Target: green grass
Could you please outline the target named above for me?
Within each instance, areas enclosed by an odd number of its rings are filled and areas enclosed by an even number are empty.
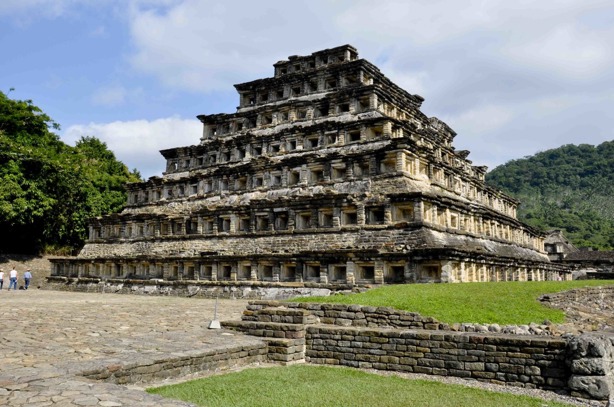
[[[364,293],[347,295],[336,295],[328,297],[308,297],[296,298],[290,301],[356,304],[374,306],[387,306],[406,311],[417,312],[424,316],[429,316],[448,323],[497,323],[501,325],[539,323],[549,320],[554,323],[562,323],[564,319],[564,312],[544,306],[537,299],[542,294],[558,292],[578,287],[614,284],[614,281],[583,280],[579,281],[509,282],[451,284],[414,284],[390,285],[368,291]]]
[[[206,378],[180,384],[149,389],[148,392],[193,403],[199,406],[232,406],[269,407],[273,406],[330,407],[364,406],[393,407],[405,406],[420,407],[504,406],[511,407],[524,407],[567,406],[567,404],[556,403],[528,397],[487,391],[468,387],[421,380],[409,380],[394,376],[382,376],[365,372],[357,369],[301,365],[287,367],[249,369],[234,373]]]

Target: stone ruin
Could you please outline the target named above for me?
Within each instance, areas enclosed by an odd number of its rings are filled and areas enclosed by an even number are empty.
[[[199,144],[160,151],[167,161],[163,176],[127,185],[128,201],[124,211],[91,220],[87,242],[77,257],[52,259],[52,278],[157,281],[189,281],[199,284],[230,282],[331,286],[338,284],[353,286],[388,283],[498,281],[572,279],[567,267],[551,263],[544,248],[544,235],[516,219],[518,201],[483,183],[487,167],[471,165],[467,151],[453,148],[454,131],[444,122],[419,111],[424,98],[401,89],[380,72],[376,66],[358,56],[356,48],[346,45],[274,63],[274,77],[238,84],[239,104],[236,113],[197,116],[204,126]]]

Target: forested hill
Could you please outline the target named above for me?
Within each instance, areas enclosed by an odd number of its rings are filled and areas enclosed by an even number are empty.
[[[506,192],[521,201],[518,213],[519,219],[542,230],[563,229],[567,237],[577,246],[604,249],[614,249],[614,140],[595,146],[585,144],[579,145],[566,145],[531,156],[511,161],[492,170],[486,177],[487,183]]]
[[[83,137],[74,147],[64,144],[54,132],[60,126],[29,100],[13,100],[0,91],[0,253],[23,253],[36,254],[42,252],[58,254],[78,248],[83,244],[87,231],[87,219],[120,210],[126,201],[125,183],[140,181],[140,176],[136,170],[130,171],[119,161],[103,142],[93,137]]]

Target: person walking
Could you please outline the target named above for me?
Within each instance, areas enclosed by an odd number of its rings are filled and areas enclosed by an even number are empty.
[[[14,266],[13,267],[9,274],[10,279],[8,291],[9,289],[9,292],[12,286],[15,290],[17,290],[17,284],[18,274]]]
[[[3,286],[4,274],[4,270],[2,269],[0,269],[0,291],[2,290]]]
[[[23,274],[25,290],[27,290],[30,284],[30,282],[32,278],[31,270],[29,269]]]

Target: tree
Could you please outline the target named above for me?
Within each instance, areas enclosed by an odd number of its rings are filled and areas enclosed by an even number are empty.
[[[614,141],[594,146],[586,144],[578,145],[567,145],[518,160],[513,160],[492,170],[486,177],[487,183],[503,190],[521,201],[518,213],[519,219],[541,229],[563,229],[571,241],[578,246],[590,246],[602,249],[614,249],[614,193],[611,186],[614,181]]]
[[[0,91],[0,231],[0,251],[33,253],[59,247],[78,248],[86,238],[87,220],[92,217],[120,210],[127,199],[123,186],[127,182],[135,182],[140,180],[139,174],[129,171],[125,165],[118,161],[105,144],[93,137],[82,138],[74,148],[62,143],[52,129],[58,130],[60,126],[30,101],[12,100]]]

